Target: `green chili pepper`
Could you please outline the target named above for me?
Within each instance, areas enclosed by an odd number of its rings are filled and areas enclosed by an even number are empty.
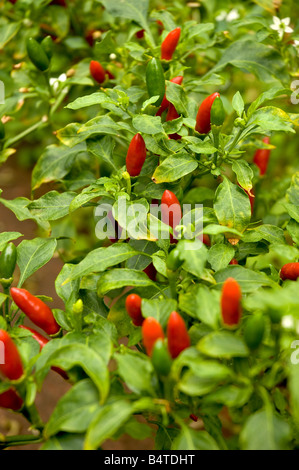
[[[53,55],[53,41],[51,36],[47,36],[42,40],[41,45],[47,56],[50,61]]]
[[[165,79],[163,69],[160,60],[156,59],[157,58],[152,58],[148,64],[146,70],[146,80],[148,92],[150,97],[159,96],[158,100],[154,103],[157,107],[161,105],[166,91],[165,84]]]
[[[0,257],[0,278],[8,280],[8,279],[12,278],[15,268],[16,264],[17,252],[15,245],[12,243],[8,243],[3,250]]]
[[[29,38],[27,41],[27,49],[28,55],[32,63],[34,64],[37,69],[44,72],[45,71],[49,68],[50,62],[50,61],[45,51],[41,45],[33,38]]]
[[[178,249],[173,249],[169,254],[166,261],[166,265],[169,270],[174,271],[175,271],[180,268],[184,261],[183,262],[180,258],[180,253]]]
[[[219,127],[223,125],[226,116],[222,101],[219,95],[215,99],[211,108],[211,125],[213,125]]]
[[[162,339],[158,339],[155,343],[152,354],[152,362],[155,369],[158,375],[165,376],[169,374],[171,368],[172,360],[165,344],[163,340]]]
[[[253,350],[257,349],[260,345],[263,339],[265,331],[265,320],[264,315],[260,314],[252,316],[247,320],[244,331],[244,338],[246,343],[249,348]]]

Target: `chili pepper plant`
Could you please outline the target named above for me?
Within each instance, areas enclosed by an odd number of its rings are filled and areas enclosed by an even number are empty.
[[[290,450],[299,448],[299,248],[298,79],[299,9],[297,1],[231,1],[99,0],[81,1],[19,0],[0,2],[0,118],[0,161],[4,169],[12,163],[31,172],[31,194],[8,198],[3,187],[0,203],[15,215],[20,231],[3,230],[0,235],[1,310],[0,323],[1,356],[0,406],[27,418],[28,434],[0,437],[0,448],[39,443],[41,449],[105,449],[105,441],[126,435],[142,440],[149,438],[156,450]],[[52,368],[70,384],[47,422],[42,421],[35,398]],[[53,282],[57,295],[52,299],[29,282],[54,258],[60,259],[60,270]],[[36,226],[35,237],[23,237],[22,224],[29,219]]]

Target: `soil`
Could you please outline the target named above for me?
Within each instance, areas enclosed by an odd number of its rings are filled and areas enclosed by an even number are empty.
[[[9,161],[1,167],[0,178],[0,187],[3,191],[1,196],[5,199],[9,200],[18,197],[25,197],[30,198],[30,191],[31,171],[20,168],[16,161],[16,157],[11,157]],[[44,383],[41,391],[37,394],[36,405],[44,422],[48,420],[58,401],[69,389],[70,385],[61,377],[57,373],[50,371]],[[34,294],[37,293],[52,297],[55,308],[63,308],[63,303],[57,295],[55,291],[54,282],[62,267],[62,261],[58,258],[54,258],[50,262],[31,277],[26,284],[26,288]],[[16,245],[25,239],[31,239],[37,236],[37,229],[36,225],[32,220],[19,222],[13,213],[0,204],[0,232],[7,231],[18,231],[25,236],[15,241]],[[29,424],[23,416],[0,408],[0,434],[8,435],[25,434],[30,434],[28,428]],[[141,441],[133,439],[126,435],[117,441],[109,440],[101,447],[106,450],[149,450],[153,449],[153,443],[152,439],[148,439]],[[37,450],[42,446],[39,444],[33,445],[13,447],[8,450]],[[35,326],[27,322],[27,326]]]

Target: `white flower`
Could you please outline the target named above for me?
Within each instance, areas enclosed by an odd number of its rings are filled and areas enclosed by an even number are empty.
[[[238,9],[232,9],[228,14],[226,17],[226,21],[229,22],[231,22],[235,20],[239,19],[240,16],[238,11],[236,10]]]
[[[224,21],[231,22],[239,18],[240,16],[238,11],[236,10],[238,9],[233,9],[228,13],[225,11],[224,10],[220,12],[218,16],[216,17],[216,21]]]
[[[286,329],[293,329],[295,325],[294,319],[291,315],[287,315],[282,318],[282,327]]]
[[[216,21],[220,22],[221,21],[225,20],[227,15],[226,16],[226,11],[221,11],[221,13],[216,17]]]
[[[292,33],[294,30],[289,26],[291,21],[290,18],[285,18],[281,20],[277,17],[275,16],[273,17],[273,21],[274,23],[269,27],[274,30],[278,32],[279,38],[282,39],[284,35],[284,33]]]
[[[60,83],[65,82],[67,79],[67,75],[63,73],[57,78],[50,78],[50,84],[53,88],[54,91],[57,91],[58,88]]]
[[[112,60],[115,60],[117,57],[115,53],[111,53],[109,57],[111,61]]]
[[[294,40],[293,45],[297,50],[298,48],[298,53],[299,51],[299,40]]]

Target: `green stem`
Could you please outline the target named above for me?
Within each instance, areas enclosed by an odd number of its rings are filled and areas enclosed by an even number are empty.
[[[13,145],[17,142],[36,130],[41,128],[44,127],[48,126],[48,122],[44,122],[43,120],[36,123],[32,126],[28,128],[20,134],[19,134],[15,137],[6,141],[4,148],[8,148]]]
[[[238,142],[243,131],[241,130],[243,129],[239,129],[230,147],[228,151],[228,153],[232,153],[231,152],[235,147]]]
[[[0,436],[0,449],[3,449],[9,447],[18,446],[42,442],[42,440],[41,436],[27,435],[20,435],[16,436],[6,436],[3,440]]]
[[[37,409],[35,405],[28,406],[30,407],[25,406],[23,407],[22,412],[23,416],[32,424],[34,428],[40,431],[42,431],[44,427],[44,425],[41,419]]]

